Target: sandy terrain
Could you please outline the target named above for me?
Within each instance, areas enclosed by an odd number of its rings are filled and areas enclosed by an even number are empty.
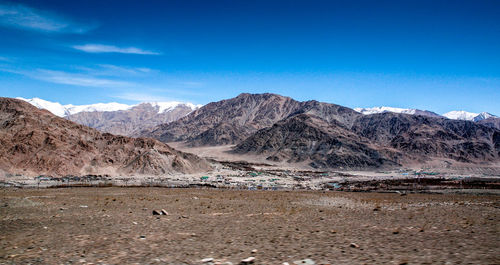
[[[202,264],[201,259],[214,258],[213,263],[236,264],[247,257],[255,257],[255,264],[280,264],[309,258],[317,264],[500,264],[500,196],[492,195],[487,196],[447,194],[443,195],[415,194],[364,193],[295,191],[248,191],[205,189],[123,188],[5,189],[0,189],[0,264],[134,264]],[[165,209],[170,215],[152,216],[152,209]]]

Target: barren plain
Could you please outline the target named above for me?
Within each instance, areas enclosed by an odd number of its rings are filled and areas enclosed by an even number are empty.
[[[311,191],[258,191],[215,189],[128,188],[105,188],[70,188],[26,189],[6,188],[0,189],[0,264],[238,264],[243,260],[254,256],[253,264],[376,264],[500,264],[500,195],[432,194],[408,194],[404,196],[394,193]],[[161,211],[166,210],[167,215],[152,215],[153,210]]]

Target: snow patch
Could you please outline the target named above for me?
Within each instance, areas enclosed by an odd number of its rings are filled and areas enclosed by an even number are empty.
[[[366,115],[382,113],[391,112],[395,113],[412,114],[412,115],[416,113],[416,109],[409,109],[399,108],[389,107],[381,106],[383,107],[363,108],[355,108],[354,110],[361,113]]]
[[[203,105],[196,105],[191,103],[185,102],[181,102],[174,101],[170,102],[145,102],[146,104],[150,104],[151,106],[159,108],[158,109],[158,113],[162,113],[170,111],[182,105],[189,107],[191,110],[195,110],[201,107]]]
[[[444,116],[448,118],[448,119],[463,120],[473,121],[475,117],[479,115],[478,113],[474,113],[465,111],[451,111],[444,114],[442,115]]]

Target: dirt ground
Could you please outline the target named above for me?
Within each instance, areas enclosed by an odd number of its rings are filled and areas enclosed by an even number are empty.
[[[500,195],[421,194],[361,193],[289,191],[249,191],[206,189],[124,188],[104,188],[20,189],[5,188],[0,190],[0,264],[202,264],[201,259],[214,258],[213,263],[236,264],[247,257],[255,257],[254,264],[280,264],[309,259],[318,264],[500,264]],[[156,210],[166,209],[168,215],[151,215]]]

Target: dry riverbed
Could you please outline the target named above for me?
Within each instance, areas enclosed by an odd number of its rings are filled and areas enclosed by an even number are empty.
[[[137,188],[111,188],[20,189],[6,188],[0,190],[0,264],[175,264],[237,264],[250,257],[255,257],[254,264],[284,264],[306,259],[317,264],[500,264],[500,195],[426,194],[361,193],[310,191],[261,191],[197,189]],[[165,209],[169,215],[153,215],[151,211]]]

